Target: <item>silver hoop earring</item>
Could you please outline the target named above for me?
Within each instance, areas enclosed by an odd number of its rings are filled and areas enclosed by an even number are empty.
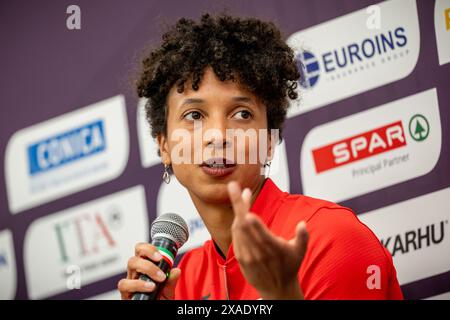
[[[170,165],[166,165],[165,163],[164,167],[164,171],[162,176],[162,180],[167,184],[171,183],[170,182],[170,176],[169,169]]]
[[[267,170],[266,178],[267,177],[269,177],[270,173],[270,171],[271,161],[268,161],[265,165],[265,167],[269,168]]]

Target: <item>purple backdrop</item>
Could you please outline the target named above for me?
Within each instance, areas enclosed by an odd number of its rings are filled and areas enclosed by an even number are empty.
[[[143,168],[140,159],[135,117],[137,100],[132,87],[132,75],[142,48],[159,38],[163,25],[174,21],[181,16],[198,17],[202,12],[227,8],[233,13],[270,19],[277,23],[287,37],[295,32],[356,10],[363,9],[375,1],[311,1],[269,0],[236,1],[210,3],[206,1],[76,1],[82,12],[82,30],[71,31],[66,28],[66,9],[72,1],[2,1],[0,5],[1,73],[0,78],[1,102],[0,151],[3,156],[9,139],[18,130],[118,94],[125,94],[130,138],[130,152],[125,171],[116,179],[32,208],[15,215],[9,213],[5,182],[5,174],[2,169],[0,188],[0,230],[8,229],[12,230],[17,269],[17,299],[28,299],[23,257],[23,242],[28,227],[35,219],[139,184],[144,184],[150,221],[155,217],[157,195],[162,166]],[[416,67],[409,76],[394,82],[338,101],[326,106],[288,119],[285,131],[291,193],[302,193],[299,164],[299,151],[307,133],[318,125],[432,88],[437,88],[442,128],[442,145],[439,161],[432,171],[426,175],[342,202],[357,212],[366,212],[445,188],[450,186],[449,130],[450,114],[450,64],[438,66],[434,25],[434,1],[420,0],[417,4],[419,14],[420,36],[420,54]],[[450,291],[450,271],[402,286],[406,299],[419,299]],[[79,290],[68,291],[51,298],[85,298],[114,289],[122,273],[88,285]],[[5,157],[1,156],[0,167],[5,168]]]

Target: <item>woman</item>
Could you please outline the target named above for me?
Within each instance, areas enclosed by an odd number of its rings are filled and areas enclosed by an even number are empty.
[[[271,23],[222,15],[215,17],[204,14],[199,22],[181,18],[163,37],[163,43],[143,60],[143,70],[137,86],[139,96],[148,98],[146,113],[165,168],[164,181],[169,182],[169,170],[190,193],[192,200],[212,238],[201,247],[186,253],[177,268],[172,268],[169,279],[155,266],[162,257],[152,245],[145,243],[136,245],[136,255],[129,260],[127,278],[120,281],[118,287],[124,300],[131,298],[134,292],[151,292],[156,286],[138,279],[140,273],[146,274],[155,282],[166,282],[159,299],[402,299],[391,256],[369,229],[361,223],[350,209],[323,200],[281,192],[270,179],[261,174],[265,166],[270,165],[274,139],[273,130],[281,136],[289,99],[297,98],[296,88],[299,75],[292,50],[285,44],[279,30]],[[237,137],[228,133],[257,131],[256,143],[246,136],[244,145],[237,142]],[[199,131],[216,133],[203,135],[200,143],[192,143]],[[260,142],[265,139],[271,142],[266,145]],[[244,154],[245,162],[237,161]],[[179,139],[183,135],[193,139]],[[256,153],[257,161],[250,160]]]

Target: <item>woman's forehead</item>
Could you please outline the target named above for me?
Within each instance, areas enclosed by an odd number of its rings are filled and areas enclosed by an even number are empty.
[[[168,100],[169,104],[174,104],[179,106],[183,104],[207,103],[211,100],[217,101],[219,99],[237,102],[258,103],[258,98],[237,81],[228,80],[222,81],[220,80],[211,68],[207,68],[199,84],[198,90],[192,89],[192,80],[190,80],[185,83],[183,92],[178,92],[176,85],[169,91]]]

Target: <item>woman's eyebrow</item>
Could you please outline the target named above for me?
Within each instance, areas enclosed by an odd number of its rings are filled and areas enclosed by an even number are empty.
[[[189,99],[185,99],[180,106],[181,107],[183,107],[187,105],[197,104],[201,104],[205,103],[206,100],[198,98],[187,98]],[[237,96],[232,98],[232,100],[235,102],[240,102],[253,103],[253,99],[250,98],[245,96]]]
[[[185,99],[181,105],[181,107],[186,105],[193,104],[200,104],[205,102],[205,100],[197,98],[187,98],[189,99]]]
[[[254,101],[250,98],[245,96],[236,96],[238,97],[233,97],[232,100],[236,102],[248,102],[250,103]]]

